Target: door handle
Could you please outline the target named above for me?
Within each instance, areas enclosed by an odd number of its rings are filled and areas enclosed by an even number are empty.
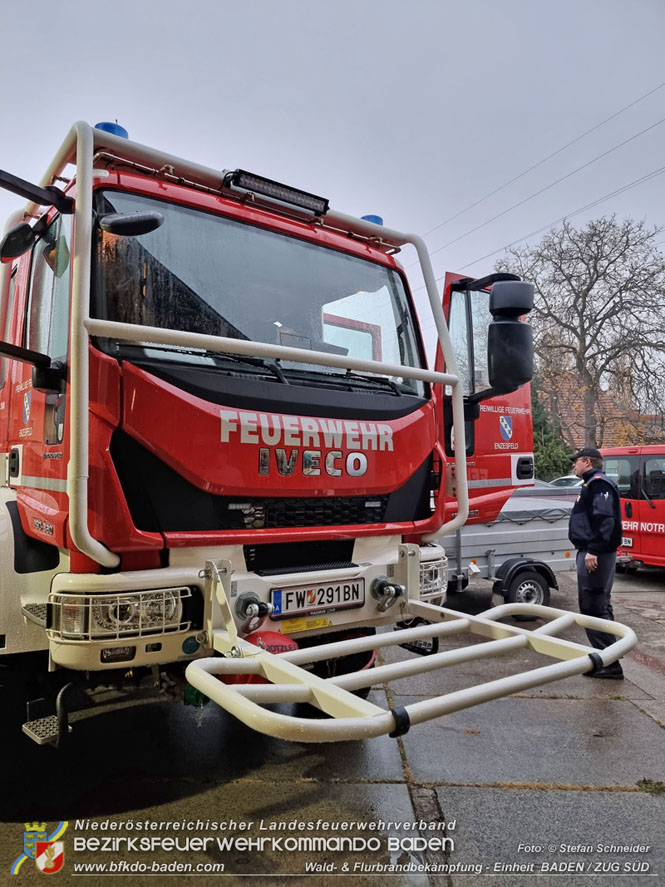
[[[632,503],[626,501],[625,506],[625,514],[627,518],[632,518],[633,514]]]

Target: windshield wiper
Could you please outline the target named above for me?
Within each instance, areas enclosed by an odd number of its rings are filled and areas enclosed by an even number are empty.
[[[131,347],[143,350],[147,349],[164,351],[176,354],[188,355],[211,358],[218,361],[226,361],[236,364],[244,364],[250,366],[255,366],[269,371],[283,384],[290,384],[277,363],[261,358],[216,351],[212,350],[194,349],[173,345],[152,343],[140,344],[132,342],[122,342],[115,340],[116,347]]]
[[[314,370],[310,368],[299,370],[289,367],[288,371],[294,385],[302,385],[310,382],[324,387],[354,389],[365,388],[369,390],[379,388],[385,389],[390,388],[393,393],[399,396],[404,394],[392,380],[379,376],[365,375],[349,370],[343,373],[326,372],[325,370]]]
[[[404,394],[393,380],[385,377],[377,376],[370,376],[357,373],[351,370],[346,371],[345,378],[355,379],[374,384],[390,387],[396,395],[401,396]]]
[[[277,361],[273,361],[263,358],[239,355],[231,353],[206,350],[204,354],[214,359],[229,360],[235,363],[243,363],[247,365],[260,367],[269,371],[282,383],[287,385],[290,384],[288,380],[284,375]]]

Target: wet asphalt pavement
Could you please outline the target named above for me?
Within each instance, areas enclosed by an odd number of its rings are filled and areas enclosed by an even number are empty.
[[[626,681],[605,681],[578,676],[450,715],[416,727],[399,739],[384,737],[362,743],[307,745],[275,740],[253,732],[211,704],[200,710],[160,701],[128,709],[115,709],[76,724],[67,749],[39,748],[23,737],[8,734],[1,797],[0,869],[3,883],[44,883],[33,859],[26,859],[13,879],[8,872],[22,850],[24,823],[44,822],[48,836],[66,820],[60,883],[71,878],[90,885],[133,883],[223,884],[512,885],[586,884],[665,883],[665,571],[645,570],[630,576],[617,576],[614,594],[615,616],[638,632],[639,646],[624,659]],[[375,687],[370,698],[378,704],[395,706],[541,664],[535,653],[522,653],[448,669],[442,673],[396,681],[390,689]],[[482,580],[449,598],[447,606],[475,614],[490,607],[491,583]],[[574,574],[559,574],[560,589],[552,593],[551,606],[574,610],[576,597]],[[106,871],[80,871],[80,865],[106,866]],[[151,838],[150,850],[131,842]],[[198,866],[200,871],[176,871],[176,866]],[[386,661],[406,653],[385,654]]]

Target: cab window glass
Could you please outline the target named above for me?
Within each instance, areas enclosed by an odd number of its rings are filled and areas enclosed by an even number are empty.
[[[457,368],[462,387],[462,394],[467,395],[473,393],[472,376],[472,361],[467,310],[467,292],[453,291],[451,297],[449,316],[449,326],[453,350],[457,364]]]
[[[15,269],[10,280],[6,303],[3,307],[3,315],[2,342],[9,342],[14,302],[16,282],[16,271]],[[0,388],[4,387],[7,378],[8,362],[7,357],[0,359]]]
[[[492,319],[489,309],[489,297],[487,292],[481,290],[469,292],[470,300],[471,317],[473,332],[473,383],[475,392],[489,388],[489,372],[487,356],[488,352],[488,330]]]
[[[637,476],[637,459],[634,457],[605,457],[603,472],[617,484],[620,494],[624,498],[637,498],[636,482]]]
[[[54,358],[66,358],[68,348],[69,306],[71,255],[70,249],[71,237],[71,216],[58,216],[49,226],[43,236],[36,245],[33,252],[25,344],[27,348],[46,354]]]
[[[449,318],[450,333],[464,395],[472,394],[489,388],[489,373],[487,357],[487,341],[489,325],[492,319],[490,314],[488,293],[482,289],[477,291],[453,291],[451,295]]]
[[[644,490],[651,499],[665,499],[665,453],[645,459],[643,479]]]

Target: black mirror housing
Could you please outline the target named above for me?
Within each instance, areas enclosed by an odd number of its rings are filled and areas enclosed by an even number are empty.
[[[131,213],[108,213],[98,218],[98,224],[103,231],[120,236],[137,236],[150,233],[160,227],[164,221],[164,215],[157,211],[139,211]]]
[[[4,262],[10,261],[19,257],[31,249],[36,241],[35,229],[31,225],[26,222],[21,222],[8,231],[0,244],[0,259]]]
[[[533,373],[533,334],[530,324],[517,320],[496,320],[490,324],[488,332],[488,366],[489,378],[492,394],[508,393],[515,390],[532,379]]]
[[[528,313],[532,310],[534,302],[534,285],[526,281],[500,281],[493,284],[490,291],[489,310],[494,318],[517,318]]]

